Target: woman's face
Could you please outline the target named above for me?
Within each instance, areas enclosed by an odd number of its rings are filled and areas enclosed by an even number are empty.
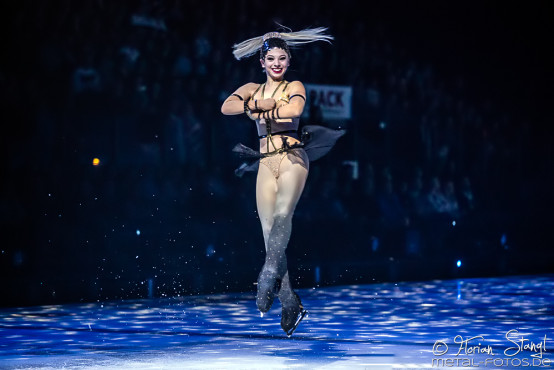
[[[267,75],[274,79],[281,79],[284,75],[290,63],[289,57],[286,51],[280,48],[272,48],[266,53],[265,58],[260,60],[261,64],[265,71]]]

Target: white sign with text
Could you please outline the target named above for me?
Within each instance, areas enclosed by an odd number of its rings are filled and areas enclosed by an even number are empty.
[[[305,84],[307,96],[306,108],[304,110],[304,115],[308,116],[310,104],[320,107],[324,119],[329,120],[351,119],[351,112],[352,90],[351,86],[320,85],[318,84]]]

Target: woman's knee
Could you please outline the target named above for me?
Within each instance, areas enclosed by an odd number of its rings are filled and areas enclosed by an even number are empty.
[[[270,231],[273,225],[273,220],[262,220],[261,223],[262,231],[264,235],[269,234]]]
[[[276,207],[273,217],[275,223],[281,223],[286,220],[292,218],[292,215],[294,211],[294,208],[288,205],[286,206],[280,207]]]

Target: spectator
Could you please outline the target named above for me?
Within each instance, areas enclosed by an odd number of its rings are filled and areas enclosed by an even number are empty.
[[[446,207],[445,212],[454,217],[459,217],[459,205],[455,189],[454,182],[452,181],[447,181],[445,185],[444,195],[446,200]]]
[[[431,180],[431,184],[430,189],[427,195],[427,198],[432,208],[432,211],[436,213],[444,213],[448,211],[448,202],[445,195],[442,190],[440,181],[438,177],[433,177]]]

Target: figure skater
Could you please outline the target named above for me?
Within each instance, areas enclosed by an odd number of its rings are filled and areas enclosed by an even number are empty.
[[[225,100],[220,111],[226,115],[234,115],[244,113],[256,123],[259,139],[259,152],[239,144],[233,150],[242,155],[257,158],[249,165],[244,165],[235,172],[240,176],[245,171],[257,169],[256,200],[258,213],[261,223],[266,253],[265,262],[258,276],[256,303],[262,316],[271,308],[275,295],[279,298],[282,307],[281,326],[288,336],[292,335],[296,328],[307,313],[298,295],[294,292],[288,271],[285,251],[290,240],[293,213],[301,195],[308,175],[310,160],[316,159],[328,152],[335,142],[344,132],[325,128],[320,126],[305,126],[302,135],[298,135],[299,119],[305,106],[306,92],[303,84],[299,81],[288,82],[283,78],[290,64],[291,56],[289,46],[318,41],[329,41],[334,38],[324,33],[327,28],[316,28],[293,32],[281,33],[273,32],[241,42],[233,47],[233,54],[237,60],[259,52],[261,65],[266,75],[266,80],[263,84],[247,83],[239,88]]]

